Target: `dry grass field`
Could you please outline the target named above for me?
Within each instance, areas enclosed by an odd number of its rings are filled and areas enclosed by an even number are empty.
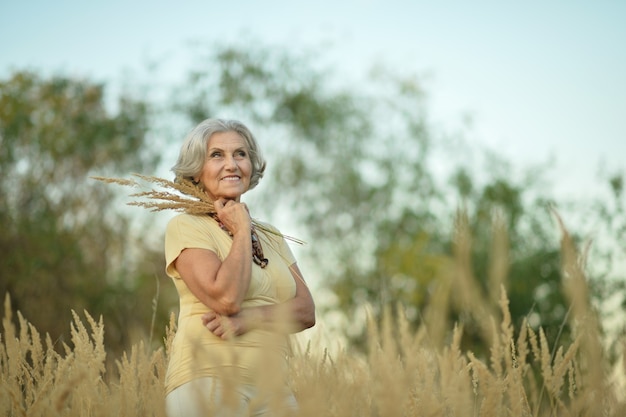
[[[368,353],[360,355],[348,350],[329,353],[322,344],[312,341],[296,350],[291,360],[290,382],[300,403],[299,416],[460,416],[464,417],[539,416],[626,416],[625,386],[614,375],[624,375],[623,363],[616,366],[609,363],[603,350],[597,318],[589,304],[586,282],[574,248],[566,233],[563,243],[564,288],[571,302],[570,320],[574,328],[573,343],[562,346],[548,346],[544,332],[524,324],[515,329],[511,322],[506,291],[501,292],[498,313],[488,318],[491,331],[491,348],[488,357],[480,358],[460,348],[462,326],[458,325],[445,330],[448,335],[440,346],[434,345],[423,327],[412,332],[401,314],[386,313],[378,325],[371,323],[368,330]],[[84,318],[75,313],[71,329],[72,338],[70,346],[54,349],[52,340],[42,335],[20,315],[12,317],[8,297],[5,305],[0,344],[0,416],[164,416],[163,380],[172,332],[168,329],[164,348],[152,349],[139,342],[122,358],[108,358],[103,342],[104,324],[85,313]]]

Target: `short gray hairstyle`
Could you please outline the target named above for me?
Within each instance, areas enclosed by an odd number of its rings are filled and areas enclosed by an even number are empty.
[[[249,155],[252,164],[252,168],[249,189],[253,189],[258,184],[264,173],[266,165],[265,161],[261,154],[258,144],[254,136],[248,128],[242,123],[236,120],[220,119],[206,119],[200,123],[188,133],[181,147],[179,155],[176,163],[171,169],[174,173],[177,182],[185,179],[193,181],[201,172],[203,166],[206,160],[208,144],[210,137],[216,133],[233,131],[239,134],[244,140],[248,147]]]

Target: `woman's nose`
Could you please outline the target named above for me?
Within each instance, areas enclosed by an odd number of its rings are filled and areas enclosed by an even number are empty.
[[[235,169],[238,167],[236,159],[233,157],[231,156],[226,158],[226,167],[229,169]]]

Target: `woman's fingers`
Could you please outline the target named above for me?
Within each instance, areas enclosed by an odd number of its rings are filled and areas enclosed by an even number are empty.
[[[239,316],[223,316],[213,312],[209,312],[202,315],[201,319],[204,326],[215,335],[223,339],[227,339],[231,337],[240,335],[245,332],[243,325],[245,324]]]
[[[222,211],[228,207],[232,207],[238,205],[243,205],[243,203],[239,203],[234,200],[230,200],[221,198],[214,201],[214,207],[219,216],[221,210]]]
[[[216,319],[217,320],[213,320],[205,324],[205,326],[208,330],[213,331],[219,327],[220,325],[220,321]]]
[[[204,326],[215,335],[223,339],[227,338],[234,334],[233,330],[233,326],[228,317],[222,316],[213,312],[208,312],[203,315],[201,319]]]
[[[205,326],[210,322],[214,320],[217,316],[217,315],[215,312],[211,311],[202,315],[201,318],[202,321]]]
[[[249,229],[251,225],[251,221],[248,209],[244,203],[240,203],[233,200],[218,199],[214,202],[214,206],[219,219],[222,223],[231,233],[235,234],[239,231]]]

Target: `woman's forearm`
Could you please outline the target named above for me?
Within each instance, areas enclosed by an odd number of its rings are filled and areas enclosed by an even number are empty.
[[[244,327],[246,331],[258,329],[281,333],[296,333],[311,327],[315,324],[315,309],[313,304],[300,299],[294,298],[284,303],[246,308],[241,311],[239,315],[243,321]]]
[[[242,233],[233,236],[233,243],[230,251],[218,269],[215,281],[217,285],[215,296],[219,299],[222,306],[217,313],[230,315],[238,313],[241,309],[241,305],[248,290],[250,284],[251,274],[251,261],[252,253],[249,235]]]

